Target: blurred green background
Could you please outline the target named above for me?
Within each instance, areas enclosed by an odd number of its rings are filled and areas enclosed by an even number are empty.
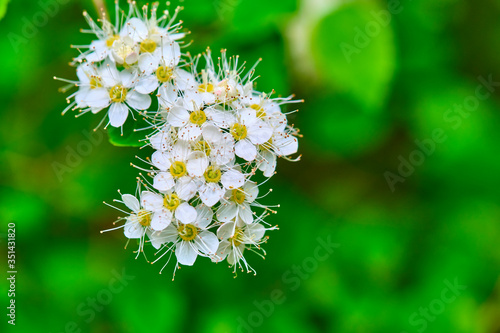
[[[133,247],[123,250],[125,239],[121,231],[101,235],[99,231],[110,227],[118,213],[101,203],[117,197],[116,189],[133,193],[137,171],[129,165],[137,154],[145,157],[151,151],[113,147],[101,130],[89,146],[87,135],[101,118],[89,115],[73,120],[74,113],[59,115],[66,103],[53,76],[77,78],[68,62],[78,53],[68,46],[88,43],[90,37],[77,32],[86,25],[81,13],[86,8],[95,18],[96,12],[91,0],[12,1],[0,23],[1,172],[2,268],[5,264],[7,222],[17,223],[17,325],[10,328],[18,332],[378,332],[500,332],[500,213],[499,198],[500,86],[481,87],[480,77],[500,82],[500,0],[394,0],[390,1],[282,0],[184,0],[181,16],[194,41],[189,49],[192,55],[210,46],[215,53],[222,47],[252,64],[260,57],[258,89],[286,96],[292,93],[306,101],[289,120],[303,131],[300,147],[303,158],[299,163],[279,162],[278,173],[269,184],[274,190],[264,202],[282,204],[278,214],[267,219],[281,229],[270,234],[266,260],[247,254],[258,275],[240,273],[236,280],[226,264],[214,265],[202,257],[194,267],[183,267],[171,282],[172,264],[159,276],[160,263],[149,265],[142,259],[134,260]],[[339,244],[326,260],[313,260],[319,239]],[[118,291],[109,286],[124,269],[130,277]],[[7,306],[6,288],[2,288],[2,309]],[[436,130],[441,134],[439,142],[430,143]],[[467,286],[453,292],[448,283]],[[428,151],[424,154],[416,141],[423,142]],[[67,157],[81,149],[80,158]],[[2,328],[8,319],[2,313]]]

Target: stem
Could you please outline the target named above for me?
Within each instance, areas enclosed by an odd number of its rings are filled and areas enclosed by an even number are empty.
[[[101,13],[102,17],[107,17],[109,21],[109,17],[104,0],[93,0],[94,5],[98,14]]]

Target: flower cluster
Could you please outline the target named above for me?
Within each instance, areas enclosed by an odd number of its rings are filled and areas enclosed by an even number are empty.
[[[66,81],[79,89],[68,98],[69,105],[63,113],[71,109],[79,111],[79,115],[89,112],[96,114],[108,110],[101,122],[123,130],[123,124],[139,114],[148,124],[142,128],[144,135],[142,141],[154,151],[151,156],[141,160],[144,166],[135,166],[147,172],[147,176],[138,177],[136,195],[122,194],[120,202],[132,211],[116,222],[125,222],[115,229],[123,227],[125,236],[139,241],[137,256],[144,251],[145,244],[149,243],[157,250],[155,262],[166,256],[170,259],[175,252],[176,265],[193,265],[198,256],[207,257],[214,262],[226,261],[232,267],[255,272],[244,257],[244,251],[249,249],[261,255],[266,254],[260,245],[267,240],[266,231],[277,229],[263,220],[274,211],[272,206],[260,204],[259,187],[275,174],[278,156],[287,159],[298,150],[298,130],[289,124],[282,108],[284,104],[295,103],[292,97],[280,98],[255,90],[254,66],[245,74],[244,64],[238,64],[238,57],[227,57],[224,49],[215,64],[209,49],[203,54],[193,57],[181,50],[185,48],[180,23],[174,23],[180,7],[172,13],[166,10],[160,18],[157,14],[157,4],[139,11],[134,2],[130,1],[128,14],[120,10],[117,2],[115,25],[103,15],[99,25],[84,13],[91,30],[97,38],[88,45],[75,46],[83,51],[74,61],[77,71],[78,81]]]

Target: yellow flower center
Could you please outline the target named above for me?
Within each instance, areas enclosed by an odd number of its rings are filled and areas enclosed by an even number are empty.
[[[100,78],[93,76],[90,79],[90,88],[92,89],[99,88],[103,86],[101,82]]]
[[[144,39],[140,44],[140,49],[142,53],[150,53],[154,52],[157,47],[157,45],[153,40],[149,39]]]
[[[202,125],[206,120],[206,114],[201,110],[197,110],[199,111],[195,111],[191,112],[190,117],[190,122],[196,125]]]
[[[116,85],[112,87],[109,93],[110,98],[112,102],[120,103],[125,101],[127,93],[127,89],[121,85]]]
[[[193,225],[189,224],[179,224],[178,231],[180,238],[185,241],[190,241],[194,240],[198,233],[198,229]]]
[[[137,214],[138,220],[141,225],[146,227],[149,226],[150,226],[151,220],[151,216],[149,212],[144,210],[140,210]]]
[[[166,208],[171,211],[174,211],[180,204],[180,200],[177,194],[173,193],[171,194],[169,194],[165,195],[163,202],[165,208]]]
[[[231,128],[230,131],[235,140],[242,140],[246,138],[247,136],[247,129],[245,125],[235,123]]]
[[[119,36],[118,35],[114,35],[110,37],[106,40],[106,46],[109,48],[111,48],[116,40],[119,40]]]
[[[205,170],[204,176],[207,182],[210,182],[217,183],[220,181],[221,177],[221,173],[220,169],[214,166],[209,166],[206,171]]]
[[[204,152],[207,156],[209,156],[211,152],[211,148],[209,144],[204,140],[200,140],[194,145],[193,150],[196,151],[200,151]]]
[[[198,86],[198,91],[201,92],[213,92],[214,88],[213,84],[209,83],[203,83]]]
[[[242,228],[235,227],[235,232],[233,236],[228,239],[232,242],[233,242],[234,246],[236,246],[236,247],[242,244],[243,240],[243,232]]]
[[[256,104],[252,104],[250,107],[255,110],[256,110],[256,115],[258,118],[262,118],[266,116],[266,114],[264,110],[260,105]]]
[[[171,77],[173,73],[173,70],[169,67],[165,66],[161,66],[157,69],[156,74],[156,75],[159,81],[163,83],[168,81]]]
[[[231,195],[232,200],[238,204],[242,204],[245,200],[246,197],[244,193],[241,189],[235,189],[233,190],[232,191],[232,197]]]
[[[173,163],[172,164],[170,168],[170,172],[174,178],[179,178],[185,175],[187,172],[186,164],[183,162],[177,161]]]

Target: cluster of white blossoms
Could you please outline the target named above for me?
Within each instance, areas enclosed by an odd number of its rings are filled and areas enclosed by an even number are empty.
[[[154,263],[167,255],[165,267],[175,253],[176,262],[175,269],[181,265],[193,265],[199,255],[216,263],[225,260],[233,268],[256,273],[244,257],[244,250],[250,250],[262,256],[266,254],[260,245],[267,240],[266,231],[278,229],[263,220],[279,206],[265,206],[258,201],[268,193],[259,196],[259,187],[275,174],[278,156],[287,159],[298,150],[298,130],[289,124],[281,105],[298,102],[291,98],[273,98],[268,94],[256,91],[253,76],[255,66],[245,72],[244,64],[238,65],[238,57],[227,57],[224,49],[215,65],[209,48],[204,54],[193,57],[184,51],[180,22],[174,23],[180,7],[171,15],[168,10],[158,17],[156,3],[150,9],[146,6],[139,10],[134,2],[129,1],[129,10],[126,14],[116,5],[116,20],[114,25],[104,17],[96,22],[84,13],[91,30],[83,31],[95,34],[97,38],[88,45],[74,46],[83,51],[74,61],[77,71],[78,81],[66,81],[79,89],[67,98],[69,104],[63,114],[70,109],[79,110],[79,114],[108,111],[100,123],[123,129],[126,119],[140,117],[148,124],[140,130],[144,135],[141,142],[155,150],[150,157],[141,160],[144,166],[138,168],[148,173],[138,178],[136,194],[121,194],[120,200],[130,211],[116,222],[125,222],[112,230],[123,227],[126,238],[138,240],[137,256],[144,251],[144,246],[149,242],[156,250]]]

